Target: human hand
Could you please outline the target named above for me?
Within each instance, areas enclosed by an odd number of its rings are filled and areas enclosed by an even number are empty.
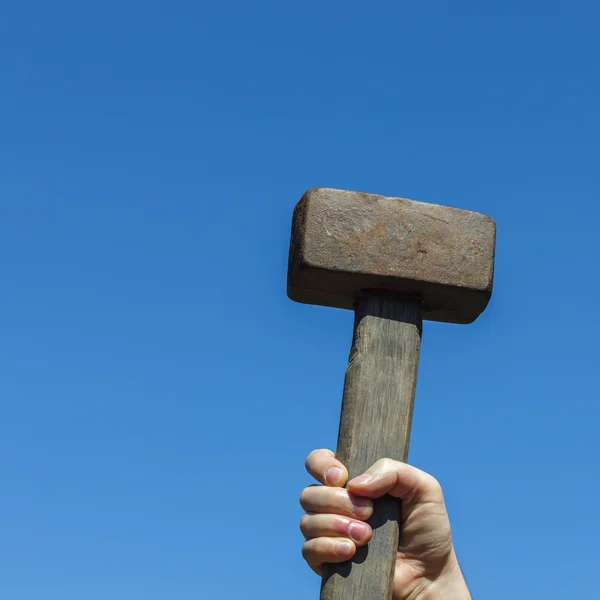
[[[412,466],[389,459],[382,459],[360,476],[347,483],[348,473],[344,465],[338,461],[330,450],[315,450],[306,459],[306,470],[323,485],[309,486],[302,491],[300,502],[306,513],[301,520],[301,531],[306,539],[302,551],[304,559],[317,574],[322,574],[323,563],[340,563],[353,558],[357,548],[368,543],[373,532],[367,522],[373,512],[372,499],[388,494],[402,500],[402,516],[400,541],[397,555],[393,587],[393,600],[471,600],[470,595],[459,566],[453,546],[450,525],[440,485],[432,476]]]

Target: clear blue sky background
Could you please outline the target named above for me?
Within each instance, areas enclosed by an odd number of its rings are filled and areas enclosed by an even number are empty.
[[[599,463],[597,367],[600,152],[598,7],[592,2],[504,2],[490,7],[474,1],[391,2],[178,2],[23,0],[3,3],[0,16],[0,596],[9,600],[152,600],[222,598],[302,600],[317,597],[318,581],[300,559],[298,491],[309,481],[302,464],[311,448],[335,445],[341,390],[352,325],[350,312],[292,304],[284,292],[291,209],[306,187],[327,186],[396,195],[482,211],[498,219],[496,291],[488,312],[472,327],[426,323],[410,461],[436,475],[444,484],[461,559],[475,598],[576,598],[597,596]]]

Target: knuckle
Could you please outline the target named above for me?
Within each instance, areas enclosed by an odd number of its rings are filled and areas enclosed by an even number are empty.
[[[309,470],[311,465],[314,460],[316,453],[318,453],[318,450],[312,450],[307,456],[305,460],[305,467]]]
[[[390,458],[381,458],[376,464],[377,469],[383,471],[388,472],[394,470],[396,467],[397,462]]]
[[[308,504],[310,497],[311,493],[311,489],[310,487],[306,487],[301,491],[299,499],[300,503],[300,504],[303,508]]]
[[[431,474],[425,473],[423,476],[423,488],[425,492],[437,499],[441,499],[443,495],[442,487],[439,481],[433,476]]]
[[[306,562],[310,565],[315,565],[321,563],[324,554],[319,539],[312,539],[305,542],[302,547],[302,556]]]
[[[308,529],[310,523],[310,519],[309,515],[306,514],[301,517],[300,522],[300,529],[302,533],[306,533]]]
[[[318,484],[314,484],[306,487],[301,491],[300,496],[300,503],[302,507],[306,509],[306,506],[313,504],[315,502],[315,498],[318,498],[318,495],[323,488],[324,487]]]
[[[433,475],[427,474],[425,478],[426,482],[426,486],[432,491],[441,491],[441,485],[440,483]]]
[[[312,451],[308,455],[305,460],[305,465],[308,470],[311,467],[315,461],[324,456],[331,456],[334,454],[329,450],[320,448]]]
[[[303,559],[308,562],[311,554],[311,550],[310,547],[309,542],[305,542],[302,547],[302,551],[301,549]]]

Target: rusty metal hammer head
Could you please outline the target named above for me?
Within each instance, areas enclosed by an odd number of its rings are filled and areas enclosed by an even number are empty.
[[[294,212],[288,271],[288,297],[299,302],[351,309],[360,293],[366,290],[386,291],[417,296],[420,300],[424,319],[456,323],[471,323],[486,308],[492,292],[495,244],[495,222],[489,217],[479,213],[399,198],[325,188],[315,188],[306,192],[295,208]]]

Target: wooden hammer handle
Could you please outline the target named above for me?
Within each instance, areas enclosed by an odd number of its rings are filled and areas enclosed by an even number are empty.
[[[407,460],[420,350],[421,330],[421,308],[416,298],[387,295],[383,292],[369,292],[361,295],[356,304],[353,341],[345,381],[337,452],[336,457],[348,467],[350,478],[360,475],[382,457],[403,461]],[[398,546],[401,509],[399,500],[386,496],[375,501],[375,511],[369,522],[373,528],[373,537],[367,546],[359,549],[353,560],[340,564],[326,566],[321,589],[321,600],[391,600],[393,576]]]

